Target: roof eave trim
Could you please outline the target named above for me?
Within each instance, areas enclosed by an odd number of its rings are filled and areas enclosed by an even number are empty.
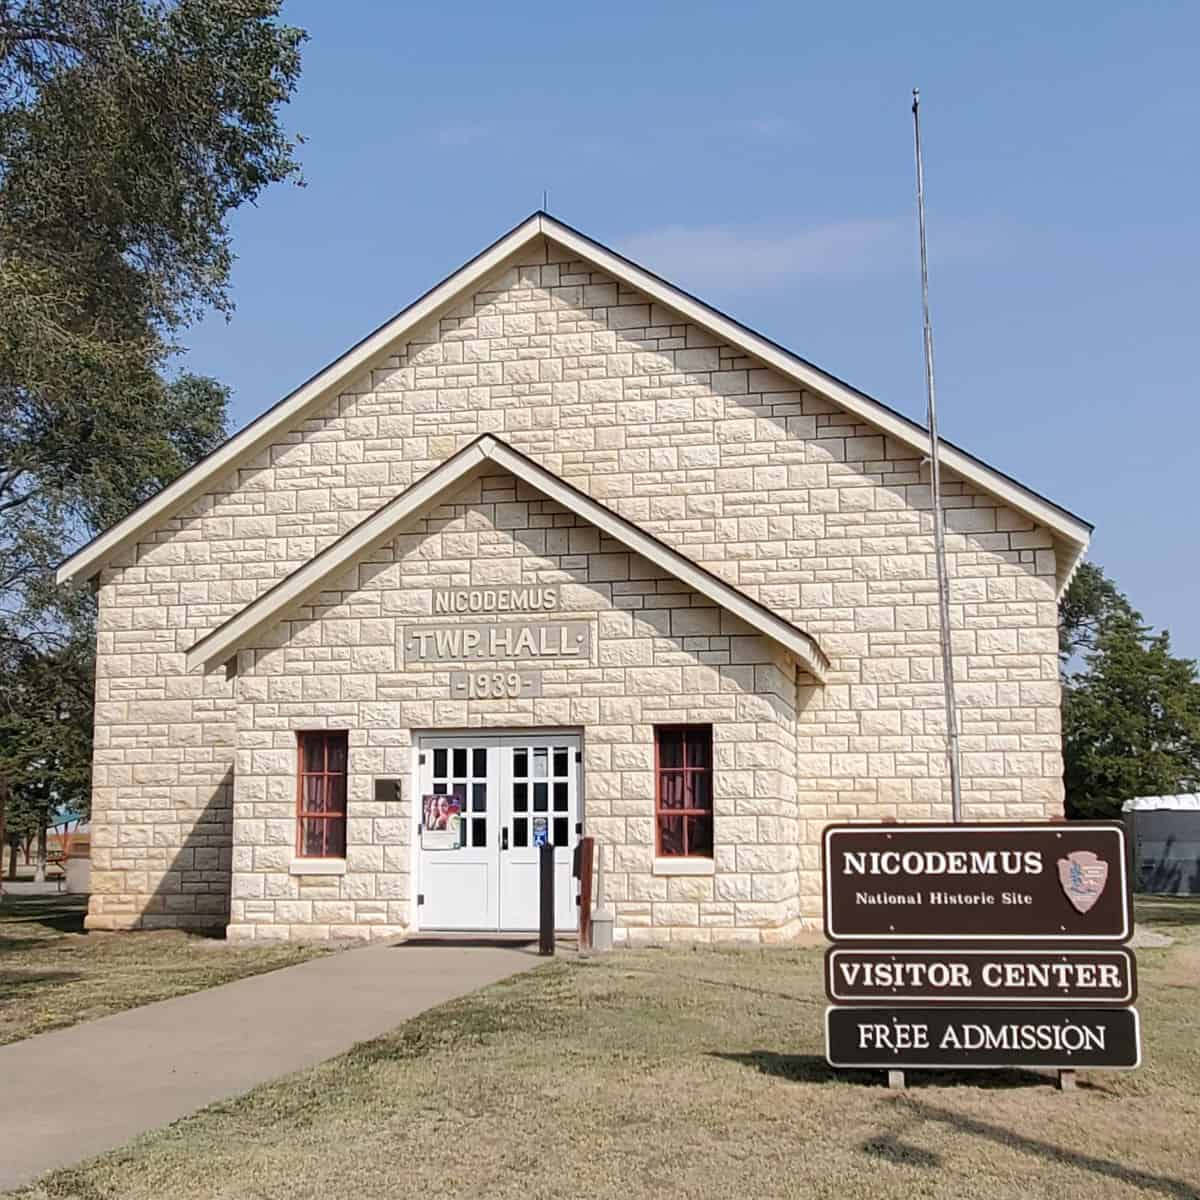
[[[437,503],[449,491],[463,485],[487,458],[478,439],[372,514],[193,645],[185,655],[186,671],[208,670],[229,660],[245,642],[275,622],[281,612],[312,597],[328,580],[395,536],[397,527]],[[453,463],[453,471],[444,470]]]
[[[391,344],[426,321],[542,233],[542,214],[535,213],[340,356],[111,528],[84,545],[58,567],[55,579],[60,585],[88,578],[102,568],[105,562],[134,542],[146,527],[161,519],[168,519],[173,512],[204,493],[214,477],[234,469],[270,444],[280,427],[301,418],[307,409],[332,389],[362,369]]]
[[[502,441],[489,435],[487,454],[490,459],[623,544],[630,550],[686,584],[747,624],[785,647],[818,679],[822,679],[829,665],[828,660],[814,639],[791,623],[613,511],[519,453]]]
[[[931,446],[927,430],[772,342],[627,259],[548,216],[543,221],[543,231],[547,237],[668,307],[805,385],[900,442],[927,455]],[[1090,525],[950,443],[939,438],[942,464],[983,490],[999,498],[1064,537],[1086,545],[1092,530]]]
[[[929,435],[921,426],[597,242],[542,212],[536,212],[343,354],[118,523],[82,547],[60,565],[55,578],[59,585],[92,577],[110,559],[136,542],[141,533],[205,492],[213,477],[229,472],[269,445],[279,429],[302,418],[308,409],[367,365],[390,345],[430,319],[537,237],[546,236],[599,268],[818,393],[875,428],[925,455],[929,449]],[[1093,528],[1086,522],[945,440],[940,443],[944,466],[1074,544],[1085,547]]]
[[[749,626],[784,647],[816,680],[822,680],[830,664],[817,642],[807,633],[512,448],[492,434],[486,434],[469,444],[192,646],[186,653],[186,670],[208,670],[229,660],[246,642],[278,621],[285,610],[299,605],[319,592],[328,580],[395,536],[397,526],[422,514],[479,471],[486,462],[493,462],[620,542],[624,546],[708,598]]]

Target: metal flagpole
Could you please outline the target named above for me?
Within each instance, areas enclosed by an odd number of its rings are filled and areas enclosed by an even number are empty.
[[[929,304],[924,193],[924,177],[920,135],[919,90],[914,87],[912,109],[915,139],[923,317],[924,363],[928,405],[927,416],[930,440],[931,489],[933,514],[940,633],[948,756],[951,786],[952,818],[955,823],[962,821],[959,735],[954,692],[953,662],[950,641],[949,592],[945,550],[935,392],[932,333]]]

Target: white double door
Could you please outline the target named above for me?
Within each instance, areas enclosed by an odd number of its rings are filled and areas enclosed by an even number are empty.
[[[579,838],[581,747],[579,735],[510,734],[486,735],[423,735],[418,745],[417,846],[417,924],[421,930],[472,931],[533,931],[539,927],[539,847],[544,841],[554,847],[556,929],[567,931],[577,927],[576,888],[572,873],[573,852]],[[457,830],[453,836],[436,827],[443,823]]]

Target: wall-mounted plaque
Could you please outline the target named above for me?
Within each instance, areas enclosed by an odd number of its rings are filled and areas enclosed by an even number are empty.
[[[374,784],[374,800],[376,804],[398,802],[402,801],[402,780],[398,778],[376,778]]]
[[[455,699],[483,700],[488,699],[523,699],[540,697],[542,693],[542,677],[539,671],[464,671],[451,673],[451,696]]]
[[[591,624],[586,621],[539,621],[449,625],[415,626],[404,629],[401,636],[405,663],[468,663],[474,661],[516,661],[558,659],[591,659]]]
[[[1131,900],[1128,886],[1123,826],[1095,821],[1009,824],[833,825],[823,835],[826,933],[830,940],[895,941],[1125,941],[1132,932]]]
[[[826,994],[834,1003],[1002,1004],[1006,1003],[1126,1006],[1136,998],[1136,971],[1133,953],[1125,948],[1070,950],[942,947],[917,949],[904,946],[862,947],[838,945],[827,949],[825,960]]]
[[[1063,1007],[979,1008],[832,1007],[826,1010],[827,1059],[832,1066],[888,1069],[1029,1067],[1071,1070],[1090,1068],[1134,1069],[1140,1062],[1140,1024],[1135,1008],[1067,1008]]]

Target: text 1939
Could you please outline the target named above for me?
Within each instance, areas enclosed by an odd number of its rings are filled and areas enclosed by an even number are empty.
[[[516,671],[487,671],[483,672],[454,672],[451,677],[451,691],[454,698],[474,700],[511,700],[541,696],[541,678],[539,672]]]

